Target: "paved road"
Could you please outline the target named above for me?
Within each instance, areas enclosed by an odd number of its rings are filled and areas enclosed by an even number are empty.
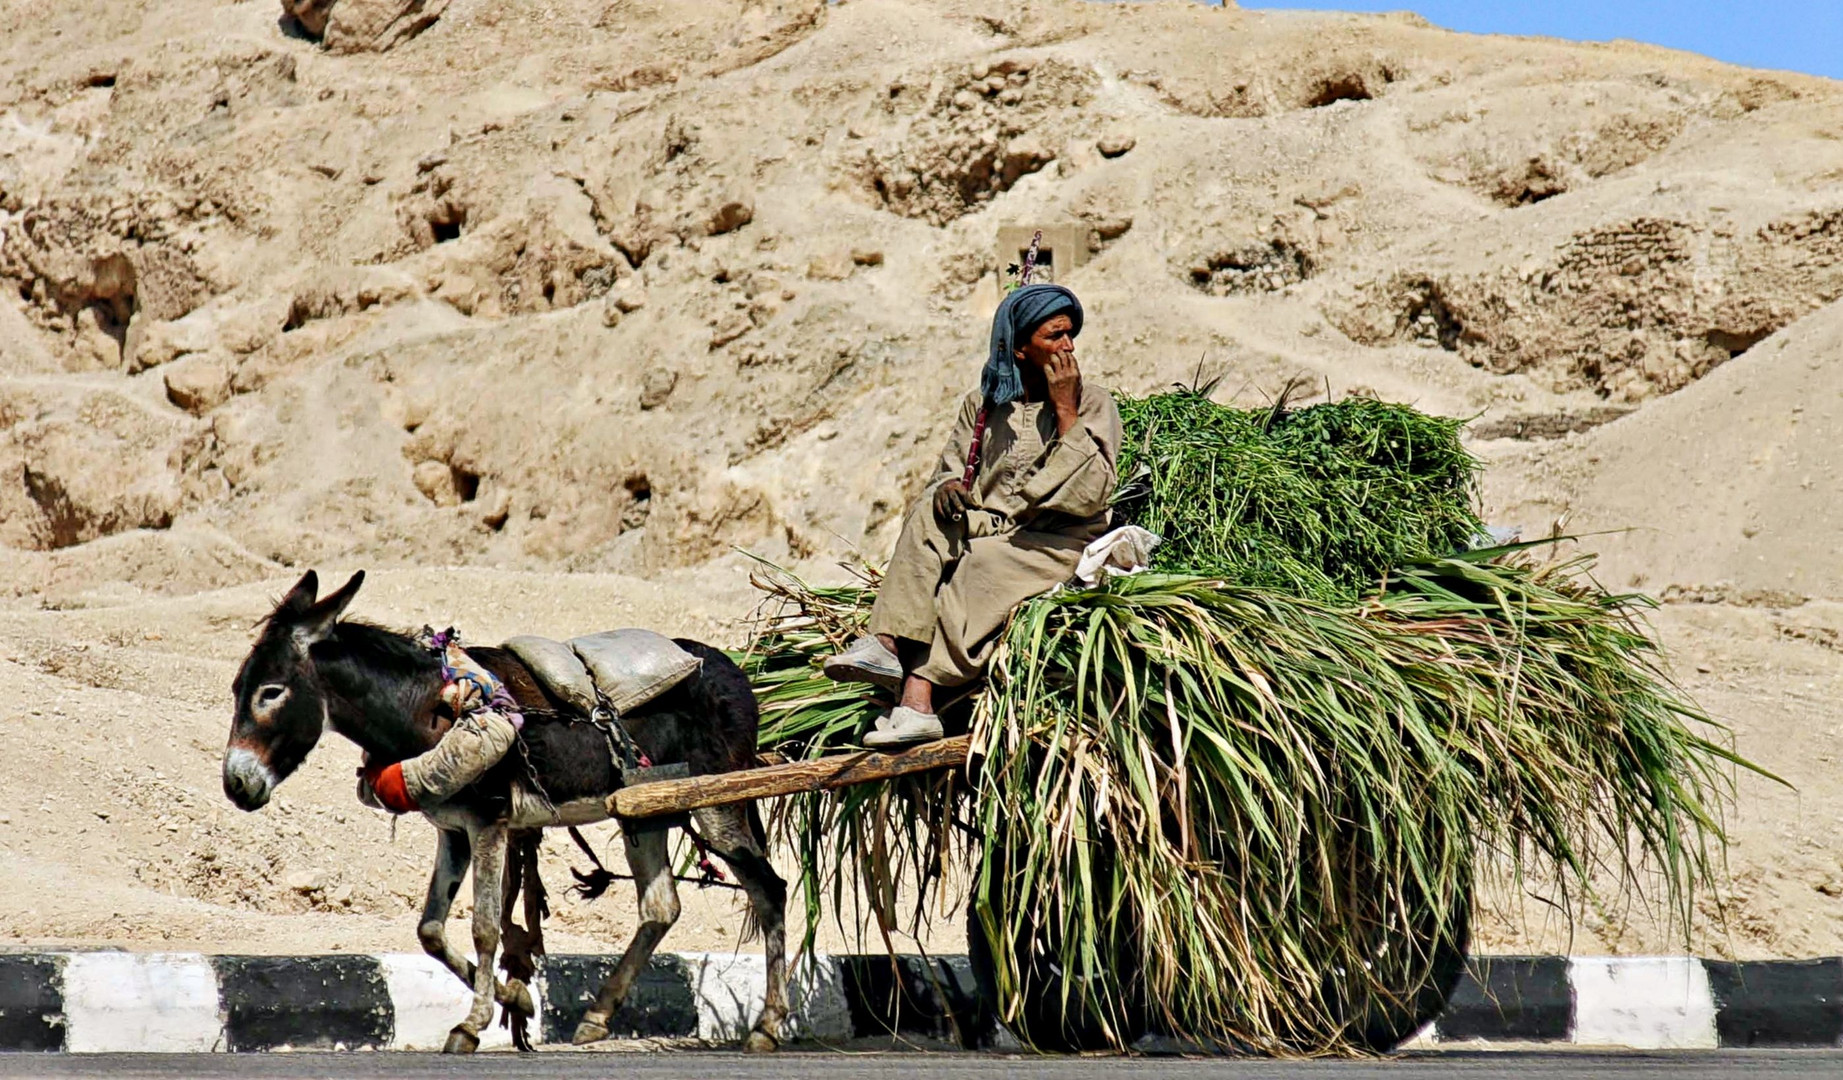
[[[1145,1058],[1058,1059],[948,1053],[812,1054],[788,1053],[766,1058],[712,1052],[484,1054],[467,1061],[422,1054],[122,1055],[0,1055],[0,1077],[105,1077],[111,1080],[240,1077],[263,1078],[415,1080],[426,1077],[474,1077],[513,1080],[573,1080],[577,1078],[655,1080],[907,1080],[920,1076],[960,1080],[1012,1080],[1016,1078],[1119,1080],[1135,1077],[1173,1080],[1565,1080],[1608,1077],[1625,1080],[1800,1080],[1843,1075],[1843,1053],[1827,1051],[1775,1051],[1600,1054],[1442,1051],[1367,1062],[1289,1062]]]

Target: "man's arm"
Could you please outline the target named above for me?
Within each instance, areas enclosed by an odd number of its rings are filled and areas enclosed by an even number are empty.
[[[1110,393],[1096,386],[1081,392],[1078,409],[1066,427],[1060,409],[1057,418],[1060,435],[1047,447],[1035,470],[1019,491],[1033,513],[1055,512],[1078,518],[1090,518],[1106,510],[1117,483],[1116,465],[1123,434],[1118,408]]]

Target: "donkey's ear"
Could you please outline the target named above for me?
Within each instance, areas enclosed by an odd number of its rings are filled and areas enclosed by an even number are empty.
[[[355,573],[347,583],[335,592],[320,600],[301,616],[294,628],[295,638],[304,645],[309,645],[325,639],[330,633],[335,623],[355,596],[362,584],[365,576],[362,570]]]
[[[275,614],[291,618],[298,618],[306,614],[313,606],[316,599],[318,584],[316,571],[310,569],[303,576],[289,591],[277,605]]]

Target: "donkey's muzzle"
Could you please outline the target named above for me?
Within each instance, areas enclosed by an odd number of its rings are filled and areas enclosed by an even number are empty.
[[[275,783],[273,772],[250,749],[235,747],[227,751],[223,765],[223,786],[226,796],[233,804],[246,811],[254,811],[263,807],[270,799]]]

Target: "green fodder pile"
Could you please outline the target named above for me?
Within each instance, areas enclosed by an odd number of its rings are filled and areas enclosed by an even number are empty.
[[[1213,403],[1204,392],[1181,391],[1119,402],[1125,430],[1116,514],[1165,538],[1153,569],[1206,576],[1324,599],[1352,599],[1375,588],[1389,569],[1405,562],[1464,550],[1483,529],[1473,502],[1479,463],[1461,444],[1462,421],[1430,416],[1407,406],[1358,397],[1301,408],[1239,409]]]
[[[1262,416],[1181,393],[1121,404],[1128,425],[1127,504],[1166,541],[1156,571],[1030,601],[1012,619],[984,690],[968,707],[974,757],[968,769],[784,799],[776,834],[798,851],[810,925],[856,903],[890,929],[926,916],[894,911],[899,882],[928,897],[954,866],[968,871],[975,935],[992,957],[1000,1015],[1025,1034],[1081,1027],[1122,1046],[1149,1023],[1203,1042],[1275,1052],[1340,1052],[1389,1045],[1463,947],[1474,876],[1484,864],[1588,894],[1603,868],[1686,927],[1697,890],[1712,886],[1734,758],[1721,731],[1665,675],[1638,596],[1608,595],[1589,577],[1587,561],[1538,562],[1529,550],[1462,551],[1480,529],[1470,497],[1477,464],[1457,445],[1458,424],[1363,400]],[[808,757],[854,745],[880,707],[863,688],[827,682],[817,665],[863,630],[876,580],[820,591],[781,575],[762,579],[780,606],[744,659],[763,706],[763,745]],[[1340,498],[1363,512],[1313,505]]]
[[[1656,647],[1636,618],[1643,601],[1602,593],[1577,565],[1470,558],[1398,566],[1385,593],[1350,606],[1186,576],[1140,575],[1034,601],[1013,622],[975,721],[974,830],[984,839],[973,907],[997,957],[1000,1000],[1020,1009],[1047,984],[1026,987],[1029,950],[1050,942],[1066,1006],[1119,1028],[1136,1008],[1189,1037],[1252,1048],[1321,1052],[1367,1043],[1363,1033],[1435,973],[1442,938],[1460,934],[1481,851],[1496,852],[1511,871],[1590,890],[1592,870],[1611,866],[1684,927],[1697,889],[1712,883],[1732,756],[1714,725],[1681,696],[1658,666]]]

